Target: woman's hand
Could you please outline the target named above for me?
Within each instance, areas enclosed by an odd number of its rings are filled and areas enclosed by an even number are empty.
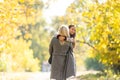
[[[67,38],[67,41],[70,42],[75,42],[75,39],[73,38]]]

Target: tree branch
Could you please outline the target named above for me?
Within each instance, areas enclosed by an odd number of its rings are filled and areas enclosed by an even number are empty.
[[[85,41],[76,40],[76,42],[77,42],[81,43],[86,44],[92,48],[99,53],[99,49],[98,51],[94,46],[89,43]]]

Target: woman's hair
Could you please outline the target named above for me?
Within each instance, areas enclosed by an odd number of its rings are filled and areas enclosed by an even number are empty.
[[[70,34],[70,37],[75,38],[76,36],[76,31],[75,34]],[[75,25],[70,25],[68,26],[70,30],[71,27],[75,27]]]
[[[63,35],[61,36],[69,37],[69,31],[68,27],[67,27],[64,25],[63,25],[59,28],[58,33],[58,35]]]
[[[71,27],[76,27],[73,25],[70,25],[68,26],[70,30]]]

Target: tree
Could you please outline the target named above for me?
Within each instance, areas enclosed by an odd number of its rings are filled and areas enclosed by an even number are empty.
[[[20,29],[20,28],[22,25],[24,29],[28,29],[28,24],[30,24],[34,25],[35,15],[36,11],[34,7],[35,7],[34,2],[38,0],[13,0],[15,1],[8,0],[4,0],[4,1],[0,3],[0,19],[1,17],[0,24],[1,22],[0,27],[0,71],[38,71],[39,69],[39,64],[38,66],[39,60],[36,58],[34,58],[32,49],[30,49],[31,41],[27,41],[23,39],[23,34]],[[24,34],[24,38],[27,39],[27,38],[31,38],[31,34],[29,34],[28,32]]]
[[[83,43],[87,44],[93,48],[91,52],[95,56],[99,55],[99,61],[103,63],[109,67],[113,66],[115,65],[120,66],[119,64],[120,58],[120,51],[119,46],[120,42],[119,38],[120,40],[120,30],[119,28],[120,24],[117,22],[120,20],[119,15],[120,11],[119,8],[120,6],[117,6],[120,4],[119,1],[112,0],[108,0],[105,2],[100,4],[99,1],[96,1],[88,4],[86,3],[87,6],[82,8],[82,15],[81,19],[84,24],[85,24],[84,26],[82,25],[79,27],[78,28],[79,31],[77,32],[81,31],[79,32],[86,35],[78,36],[79,37],[80,37],[81,42],[83,41]],[[81,30],[81,29],[83,29],[82,33]],[[83,40],[81,40],[82,38]]]
[[[120,66],[119,61],[120,63],[120,50],[119,46],[120,42],[120,32],[119,34],[120,30],[119,27],[120,25],[118,21],[120,20],[119,15],[120,11],[119,8],[120,6],[117,6],[120,4],[119,1],[119,0],[118,1],[112,0],[107,0],[106,2],[101,4],[97,3],[95,4],[90,6],[87,11],[83,12],[83,20],[87,25],[88,29],[89,27],[91,31],[90,32],[90,40],[89,40],[94,47],[99,51],[97,52],[93,52],[96,53],[95,55],[99,54],[100,56],[100,61],[107,65],[108,65],[108,67],[114,66],[115,65]]]
[[[119,49],[120,45],[120,27],[119,29],[120,23],[119,24],[120,18],[120,9],[118,8],[120,8],[119,4],[120,6],[119,0],[106,0],[106,2],[102,2],[99,0],[88,0],[90,1],[82,0],[76,0],[67,8],[66,13],[65,15],[60,17],[56,17],[54,20],[58,22],[59,22],[58,25],[62,23],[67,24],[75,24],[77,27],[77,39],[79,39],[78,43],[79,42],[83,44],[86,44],[92,48],[93,49],[87,50],[89,51],[89,55],[92,55],[92,57],[100,56],[98,58],[98,60],[101,62],[111,68],[111,67],[120,66],[120,47]]]

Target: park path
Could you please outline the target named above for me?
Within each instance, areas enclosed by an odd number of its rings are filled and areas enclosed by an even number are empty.
[[[0,75],[0,80],[49,80],[50,74],[50,72],[34,72],[36,73],[32,72],[20,72],[8,73],[10,72],[5,73],[1,72]],[[81,72],[77,72],[77,76],[83,75],[91,73],[95,74],[96,73],[98,72],[94,71],[79,71]],[[75,80],[75,79],[74,78],[74,80]]]

